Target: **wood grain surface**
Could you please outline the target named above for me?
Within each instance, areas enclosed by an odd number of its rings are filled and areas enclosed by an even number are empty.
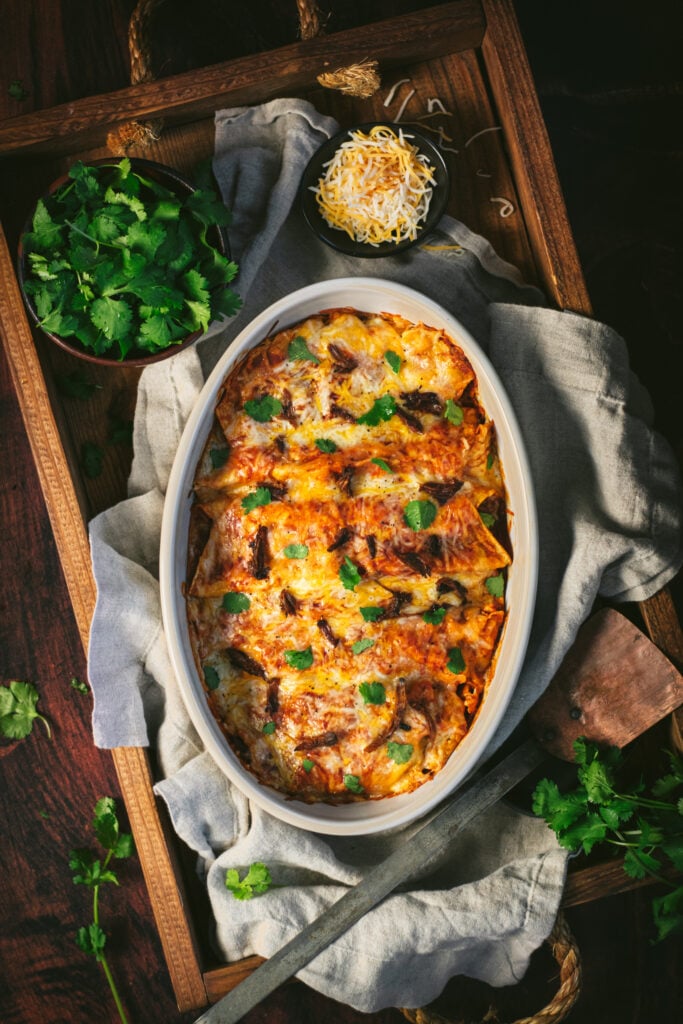
[[[71,545],[83,520],[124,494],[130,450],[108,448],[103,478],[83,481],[74,505],[68,487],[58,509],[47,510],[33,456],[49,478],[50,493],[59,494],[60,475],[77,467],[81,446],[93,429],[75,403],[55,403],[63,451],[35,451],[36,440],[53,434],[50,422],[29,422],[32,451],[14,389],[36,391],[36,403],[21,402],[24,408],[52,407],[38,395],[58,373],[74,368],[72,358],[38,345],[38,359],[48,381],[14,349],[14,381],[3,355],[0,359],[0,572],[3,580],[0,650],[3,683],[17,677],[35,682],[54,731],[50,741],[38,722],[29,738],[20,742],[0,741],[1,814],[0,839],[0,1020],[5,1024],[117,1020],[102,972],[74,943],[74,931],[89,919],[88,893],[70,881],[69,850],[92,842],[91,811],[98,796],[136,792],[129,773],[139,780],[151,767],[140,751],[102,752],[93,747],[90,726],[91,698],[70,687],[71,677],[85,678],[83,643],[94,597],[86,579],[64,577],[57,548]],[[133,0],[84,5],[68,0],[5,0],[0,55],[0,137],[15,156],[0,163],[1,195],[35,196],[67,162],[71,145],[70,104],[81,97],[130,97],[127,31]],[[674,1022],[683,1004],[680,944],[649,945],[651,888],[624,893],[618,865],[595,864],[564,894],[568,918],[584,958],[584,992],[570,1018],[578,1022]],[[476,176],[475,155],[456,169],[457,187],[472,224],[528,277],[551,278],[560,253],[547,251],[548,218],[566,218],[561,196],[545,190],[545,170],[523,146],[523,119],[538,116],[528,79],[517,82],[501,69],[495,87],[508,96],[507,137],[515,179],[505,170],[500,141],[486,136],[477,155],[495,161],[505,193],[544,210],[530,234],[498,218]],[[165,73],[187,73],[229,58],[244,61],[236,70],[253,74],[253,53],[284,46],[283,69],[292,74],[299,45],[292,5],[283,0],[239,6],[239,33],[205,31],[213,24],[226,28],[224,6],[204,0],[191,6],[168,0],[156,31],[159,85],[145,86],[153,113]],[[131,1022],[190,1022],[197,1014],[178,1012],[167,966],[170,951],[161,947],[157,921],[165,906],[151,907],[143,873],[160,867],[150,864],[153,848],[120,866],[121,887],[103,892],[102,907],[110,960]],[[500,1021],[535,1013],[555,992],[558,971],[548,949],[540,949],[525,980],[508,992],[455,978],[437,1007],[448,1020],[481,1020],[494,1004]],[[497,124],[498,111],[483,81],[480,56],[469,50],[447,64],[438,59],[409,68],[426,95],[457,95],[456,126],[462,139],[478,127]],[[364,1016],[292,982],[246,1018],[247,1024],[333,1021],[342,1024],[397,1024],[406,1017],[397,1009]],[[192,866],[180,849],[177,863],[160,866],[172,902],[185,893],[200,935],[184,934],[173,944],[175,953],[199,945],[210,958],[209,933],[199,888],[193,885]],[[357,27],[431,4],[337,3],[326,29],[356,32],[358,54],[365,36]],[[210,130],[170,125],[159,155],[181,168],[210,151]],[[111,415],[128,416],[136,377],[121,369],[95,395],[95,418],[104,433]],[[681,657],[679,636],[670,626],[674,609],[666,593],[644,609],[645,625],[669,638],[669,657]],[[64,155],[56,159],[39,154],[44,118],[31,113],[55,108],[63,123]],[[357,103],[316,90],[316,104],[341,116],[381,112],[381,98]],[[524,46],[507,3],[484,0],[481,9],[504,33],[512,49]],[[568,308],[585,309],[588,300],[579,267],[569,269],[566,281],[555,282]],[[470,47],[481,30],[480,6],[467,0],[459,6],[459,37]],[[12,247],[28,207],[3,199],[0,210]],[[130,812],[166,825],[149,803],[148,786],[130,801]],[[102,152],[101,124],[113,117],[95,98],[94,152]],[[187,963],[187,999],[201,996],[191,954]],[[210,974],[213,999],[236,978],[223,978],[218,964]],[[3,268],[3,303],[11,305],[17,298],[7,287]],[[177,102],[182,118],[191,112],[182,89]],[[310,82],[313,64],[288,83]],[[432,35],[430,54],[450,51]],[[208,95],[221,90],[207,71]],[[123,120],[131,111],[123,103],[113,115]],[[20,317],[13,344],[22,345]],[[571,242],[569,223],[559,224]]]

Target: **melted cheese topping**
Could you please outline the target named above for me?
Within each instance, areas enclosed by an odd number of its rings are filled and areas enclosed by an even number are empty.
[[[263,783],[307,801],[376,799],[413,790],[438,773],[469,729],[488,688],[505,615],[505,574],[510,561],[505,491],[493,427],[478,399],[475,375],[462,350],[442,331],[392,315],[327,310],[270,337],[246,355],[226,379],[216,408],[216,419],[195,475],[196,500],[191,521],[187,610],[195,659],[213,712],[238,757]]]
[[[376,246],[385,242],[398,242],[415,239],[419,226],[426,217],[435,183],[434,172],[427,159],[401,130],[398,135],[387,126],[376,126],[367,133],[358,130],[350,133],[349,139],[340,146],[331,160],[325,164],[325,173],[313,189],[321,214],[329,226],[343,231],[356,241]]]

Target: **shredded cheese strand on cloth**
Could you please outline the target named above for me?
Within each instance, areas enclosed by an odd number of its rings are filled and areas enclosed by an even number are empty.
[[[416,237],[419,226],[426,217],[435,183],[434,172],[426,157],[409,140],[413,137],[400,130],[397,135],[389,126],[375,126],[368,132],[352,131],[348,140],[341,145],[331,160],[325,164],[325,173],[316,186],[312,187],[323,217],[329,226],[346,232],[352,239],[375,246],[388,241],[399,242]]]

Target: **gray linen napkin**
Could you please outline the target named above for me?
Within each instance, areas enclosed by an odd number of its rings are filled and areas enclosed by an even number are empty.
[[[515,728],[551,678],[598,595],[625,601],[642,600],[663,586],[681,566],[681,488],[674,456],[654,431],[648,398],[629,370],[624,342],[608,327],[574,315],[549,310],[538,290],[525,286],[516,270],[498,258],[487,241],[445,216],[426,247],[383,260],[358,260],[337,255],[311,236],[293,203],[301,172],[313,150],[338,127],[303,100],[277,100],[263,106],[217,113],[214,170],[234,219],[230,235],[244,307],[235,319],[213,327],[196,347],[145,370],[140,381],[128,499],[91,521],[90,534],[98,597],[91,635],[88,667],[95,700],[93,724],[97,746],[154,745],[161,775],[155,790],[165,799],[177,834],[195,851],[214,914],[216,948],[229,961],[254,953],[267,956],[333,902],[399,843],[408,842],[410,830],[353,840],[313,835],[278,821],[251,805],[226,779],[203,748],[187,716],[170,665],[160,618],[157,563],[163,496],[183,425],[216,358],[251,318],[276,299],[315,280],[368,274],[407,284],[439,302],[464,324],[488,353],[509,392],[526,441],[537,493],[541,566],[537,606],[526,660],[513,701],[487,753],[492,753]],[[566,856],[544,824],[501,803],[467,828],[435,875],[393,895],[304,969],[298,977],[325,994],[368,1013],[390,1005],[418,1006],[436,997],[451,976],[465,974],[495,985],[513,984],[524,975],[530,955],[551,930],[564,884]],[[266,861],[277,887],[252,901],[236,902],[223,884],[227,867],[245,868],[254,861]]]

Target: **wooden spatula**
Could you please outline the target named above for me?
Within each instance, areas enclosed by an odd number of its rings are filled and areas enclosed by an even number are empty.
[[[572,743],[579,735],[606,745],[624,746],[683,703],[683,678],[670,661],[634,626],[620,613],[607,609],[599,612],[582,627],[574,644],[549,687],[527,717],[534,737],[520,746],[482,777],[474,780],[446,801],[408,842],[368,873],[365,878],[198,1019],[196,1024],[235,1024],[272,991],[289,979],[418,869],[421,873],[443,853],[457,833],[477,815],[497,801],[544,761],[549,753],[564,760],[573,761]]]

